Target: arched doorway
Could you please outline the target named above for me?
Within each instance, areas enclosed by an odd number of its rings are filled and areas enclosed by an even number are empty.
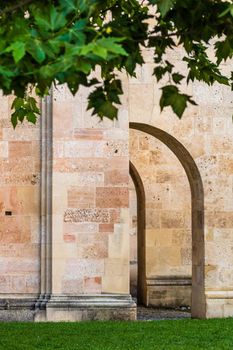
[[[144,132],[156,138],[166,145],[175,155],[177,157],[184,169],[188,179],[191,191],[192,246],[192,301],[191,306],[192,317],[197,318],[205,318],[205,312],[204,279],[204,197],[202,181],[199,171],[191,155],[181,143],[168,133],[155,127],[146,124],[130,122],[130,128]],[[138,268],[141,272],[138,276],[138,297],[139,303],[145,301],[146,286],[145,285],[145,200],[145,193],[144,193],[142,181],[134,165],[131,162],[130,167],[130,174],[133,180],[135,186],[138,199],[138,224]]]

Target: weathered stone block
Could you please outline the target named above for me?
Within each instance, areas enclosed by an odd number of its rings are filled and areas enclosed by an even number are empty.
[[[109,188],[101,187],[97,187],[96,190],[96,204],[97,208],[127,208],[129,204],[129,201],[128,188],[115,187]]]
[[[102,223],[109,222],[110,218],[108,209],[67,209],[64,214],[64,222],[95,222]]]

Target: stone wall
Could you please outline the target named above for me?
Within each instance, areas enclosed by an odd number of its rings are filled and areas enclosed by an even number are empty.
[[[31,296],[38,295],[40,286],[40,263],[39,265],[40,241],[40,129],[39,124],[35,126],[27,123],[18,126],[16,130],[13,130],[10,120],[12,98],[1,97],[0,98],[0,297],[21,297],[26,294]]]
[[[191,304],[190,294],[191,290],[190,286],[191,274],[191,197],[189,185],[187,177],[181,164],[171,151],[163,144],[152,136],[135,130],[130,130],[130,158],[139,173],[144,185],[146,200],[145,206],[146,216],[146,274],[148,287],[147,288],[147,305],[166,306],[172,307]],[[135,200],[132,196],[131,207],[135,207]],[[135,215],[134,210],[132,220]],[[137,220],[142,219],[138,216]]]
[[[233,295],[233,280],[232,276],[233,260],[233,242],[232,238],[233,230],[232,220],[233,216],[232,196],[233,166],[232,168],[233,156],[232,150],[233,146],[232,100],[232,93],[230,88],[216,84],[212,87],[196,82],[187,88],[184,84],[181,88],[192,96],[199,106],[189,106],[181,121],[172,112],[168,107],[161,113],[159,108],[160,86],[152,75],[153,65],[153,55],[149,50],[144,54],[146,63],[143,68],[138,68],[138,78],[131,79],[128,86],[129,100],[130,121],[141,122],[161,129],[173,136],[183,144],[197,164],[202,180],[204,188],[205,213],[204,240],[205,255],[201,257],[205,264],[205,293],[207,310],[206,317],[220,317],[232,315]],[[169,53],[169,58],[180,71],[185,71],[184,63],[180,61],[183,52],[177,48],[176,52]],[[223,69],[227,74],[230,63],[223,64]],[[198,250],[197,246],[193,247],[193,254]]]
[[[92,118],[86,111],[86,92],[84,88],[74,99],[65,87],[54,91],[53,98],[42,104],[42,127],[28,125],[18,126],[15,132],[10,123],[10,99],[1,98],[1,174],[1,211],[0,242],[1,261],[0,272],[1,290],[0,315],[2,319],[28,320],[34,317],[37,321],[78,320],[90,317],[95,319],[122,318],[135,319],[135,305],[129,297],[129,197],[128,184],[129,180],[128,131],[128,119],[123,104],[119,120],[114,123],[108,120],[100,122],[98,118]],[[34,312],[28,313],[24,310],[34,308]],[[81,295],[88,295],[83,299],[76,299]],[[96,295],[105,295],[99,300]]]
[[[130,156],[142,179],[146,194],[146,243],[147,303],[174,303],[180,298],[180,305],[189,296],[191,267],[190,248],[192,242],[192,312],[194,317],[221,317],[233,315],[233,200],[233,152],[232,93],[229,88],[217,85],[210,87],[196,82],[183,90],[193,95],[198,105],[189,107],[181,121],[168,108],[161,113],[159,107],[160,89],[153,76],[153,57],[151,51],[144,51],[146,65],[137,69],[137,79],[122,75],[124,90],[118,121],[100,120],[86,112],[87,91],[82,88],[74,99],[64,86],[54,91],[48,114],[43,110],[41,132],[39,125],[34,126],[26,124],[13,130],[9,120],[11,99],[1,98],[0,111],[0,256],[0,309],[8,307],[8,301],[17,298],[37,300],[35,307],[39,309],[37,320],[68,320],[122,318],[131,319],[135,318],[135,306],[129,298],[129,233],[133,231],[129,227],[129,133],[128,122],[138,122],[165,132],[167,144],[172,153],[154,137],[132,130]],[[186,69],[180,59],[182,53],[178,50],[169,54],[172,61],[182,72]],[[132,213],[135,226],[135,194]],[[204,191],[204,209],[203,204],[202,182]],[[47,120],[52,127],[45,126]],[[135,251],[130,254],[135,259]],[[131,240],[137,240],[134,234]],[[223,68],[228,69],[227,63]]]
[[[120,121],[114,125],[111,121],[100,122],[97,118],[92,118],[86,111],[86,101],[85,90],[73,98],[63,86],[59,92],[55,91],[53,113],[54,117],[53,138],[53,239],[53,293],[63,294],[86,293],[129,293],[128,260],[129,255],[128,232],[128,203],[129,199],[128,188],[128,140],[127,119]]]

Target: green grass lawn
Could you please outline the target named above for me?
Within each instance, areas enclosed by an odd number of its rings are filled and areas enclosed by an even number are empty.
[[[70,323],[0,323],[0,350],[20,350],[37,349],[50,350],[57,349],[72,350],[80,349],[97,350],[101,349],[108,350],[131,350],[135,349],[139,350],[162,349],[166,350],[173,349],[229,349],[233,350],[233,319],[216,319],[207,321],[193,320],[186,320],[127,322],[92,322]]]

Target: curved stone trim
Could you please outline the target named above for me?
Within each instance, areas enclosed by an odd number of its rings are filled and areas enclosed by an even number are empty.
[[[202,181],[200,173],[194,160],[185,147],[175,138],[166,132],[160,129],[144,123],[131,122],[129,125],[131,129],[142,131],[156,138],[166,145],[177,157],[182,165],[185,171],[189,181],[191,191],[192,205],[192,307],[191,309],[193,318],[206,318],[206,303],[204,289],[204,260],[205,256],[204,245],[204,194]]]
[[[145,197],[145,192],[142,180],[136,168],[130,160],[130,165],[129,167],[130,171],[130,175],[134,184],[136,192],[137,200],[137,217],[141,219],[138,220],[137,235],[137,245],[138,267],[139,272],[137,276],[137,302],[140,306],[140,304],[146,305],[146,266],[145,253],[146,255],[145,248],[146,244],[145,239],[145,226],[146,220]]]

